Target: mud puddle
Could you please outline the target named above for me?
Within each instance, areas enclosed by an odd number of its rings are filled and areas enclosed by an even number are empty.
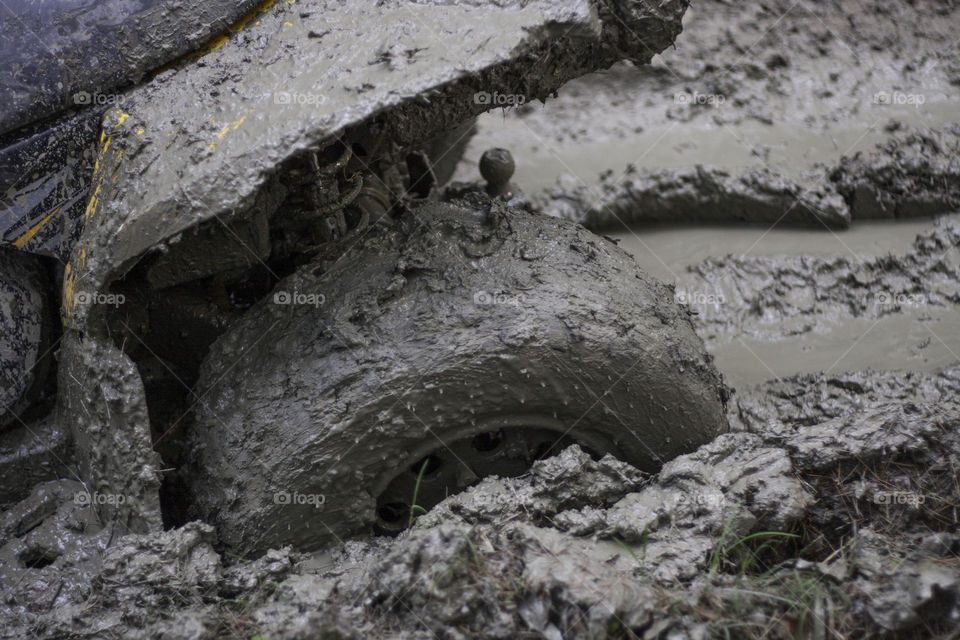
[[[893,7],[864,9],[856,3],[776,3],[772,6],[698,2],[687,10],[676,46],[656,56],[644,69],[622,63],[568,83],[557,98],[544,105],[527,101],[518,108],[484,114],[457,176],[465,180],[485,149],[510,143],[516,156],[518,184],[532,193],[551,187],[562,173],[591,184],[602,171],[621,172],[628,163],[645,172],[701,164],[730,169],[765,166],[789,178],[797,178],[816,163],[832,165],[844,155],[868,151],[895,131],[941,127],[956,120],[956,104],[960,91],[952,58],[954,41],[949,19],[925,6],[908,17]],[[799,26],[787,32],[780,28],[785,23]],[[903,29],[907,24],[916,25],[916,30]]]
[[[517,165],[516,181],[527,193],[535,194],[556,185],[558,175],[570,175],[590,185],[605,170],[620,173],[629,164],[641,171],[681,168],[699,164],[735,171],[758,167],[770,167],[786,177],[799,179],[807,169],[818,163],[833,165],[842,157],[871,150],[890,136],[884,127],[895,121],[897,128],[936,128],[956,120],[956,103],[944,102],[924,106],[924,110],[892,107],[880,114],[871,112],[860,114],[851,121],[819,131],[808,131],[802,122],[778,122],[775,126],[753,121],[737,125],[720,127],[710,124],[695,128],[679,127],[670,123],[624,134],[623,139],[613,140],[603,134],[585,129],[575,141],[559,143],[543,136],[522,116],[511,117],[496,113],[483,114],[478,121],[479,134],[472,140],[457,175],[458,179],[475,179],[475,167],[485,149],[509,142]],[[584,114],[584,121],[602,121],[609,116],[602,113],[606,106],[597,104],[595,114]],[[545,118],[552,112],[554,106],[549,103],[541,109]]]
[[[665,282],[674,283],[685,271],[687,265],[694,264],[710,256],[737,255],[771,256],[786,255],[852,255],[863,258],[905,253],[910,247],[916,235],[930,228],[931,222],[927,218],[914,220],[860,221],[853,224],[850,229],[839,232],[811,229],[794,229],[764,226],[724,225],[691,227],[691,226],[650,225],[604,234],[613,239],[637,260],[641,267]]]
[[[933,372],[960,361],[960,315],[955,311],[932,311],[925,309],[906,311],[899,315],[876,320],[846,319],[839,321],[829,332],[808,334],[774,342],[751,338],[740,338],[725,344],[708,344],[708,350],[716,357],[716,363],[730,385],[740,388],[770,379],[815,372],[833,373],[866,370],[901,370]]]
[[[854,371],[864,369],[934,371],[960,360],[960,313],[947,307],[904,307],[899,314],[867,319],[839,315],[828,318],[819,330],[777,340],[740,335],[730,340],[707,340],[707,348],[716,357],[718,366],[733,387],[751,385],[770,379],[804,373]],[[841,232],[728,225],[708,227],[670,226],[646,226],[608,235],[630,253],[645,270],[676,287],[678,300],[692,305],[703,317],[718,312],[730,294],[721,289],[705,291],[690,278],[687,267],[714,256],[849,256],[860,261],[908,252],[916,236],[932,227],[928,219],[889,221],[862,221]]]
[[[929,371],[960,361],[960,315],[951,303],[926,304],[927,281],[915,292],[925,301],[878,310],[871,299],[899,286],[876,261],[894,255],[909,263],[914,240],[933,226],[931,218],[865,221],[837,194],[829,170],[857,153],[876,154],[878,146],[923,130],[938,130],[955,122],[960,87],[945,15],[925,6],[909,18],[925,27],[924,35],[901,29],[902,10],[839,2],[814,5],[786,2],[763,8],[704,1],[688,9],[676,48],[663,52],[646,69],[619,64],[568,83],[556,99],[483,115],[455,178],[475,181],[477,160],[486,148],[510,147],[517,166],[513,183],[523,195],[553,215],[575,219],[619,242],[651,275],[676,286],[677,297],[702,315],[726,313],[728,327],[715,331],[720,322],[700,322],[702,336],[729,382],[737,387],[792,374],[867,369]],[[817,272],[784,266],[816,257],[826,263],[843,257],[851,274],[868,261],[869,282],[848,310],[838,297],[821,304]],[[751,309],[745,281],[764,282],[764,266],[751,262],[735,273],[722,265],[723,256],[766,258],[778,271],[755,300],[794,297],[813,301],[793,306],[811,310],[811,317],[794,316],[775,300]],[[728,173],[731,180],[708,178],[701,184],[691,172],[699,165]],[[761,215],[746,202],[773,194]],[[630,224],[632,219],[678,220],[676,225]],[[804,219],[794,216],[808,201],[817,213]],[[736,180],[755,171],[764,172],[759,182]],[[690,267],[717,258],[692,277]],[[730,225],[703,222],[730,219]],[[883,38],[896,33],[896,44]],[[733,296],[733,307],[720,308]]]

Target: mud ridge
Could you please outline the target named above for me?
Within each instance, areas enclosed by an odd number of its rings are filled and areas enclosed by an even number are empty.
[[[957,249],[960,245],[960,217],[953,215],[941,218],[931,231],[917,235],[911,251],[903,255],[863,259],[855,255],[830,257],[802,256],[796,257],[730,256],[711,258],[690,267],[683,284],[688,292],[713,292],[718,304],[697,304],[695,322],[704,340],[723,342],[739,335],[773,338],[804,334],[824,328],[835,318],[860,318],[874,320],[906,311],[950,307],[960,304],[960,265],[957,261]]]
[[[786,226],[846,228],[852,220],[935,216],[960,208],[960,128],[951,125],[939,130],[918,131],[880,143],[875,151],[843,157],[835,167],[827,170],[811,170],[803,181],[791,179],[768,167],[737,173],[715,167],[699,166],[642,173],[630,164],[619,177],[607,170],[589,185],[569,174],[558,179],[557,185],[531,197],[532,204],[550,215],[579,222],[596,231],[621,230],[637,224],[656,223],[773,223]]]
[[[779,406],[787,388],[798,397],[816,397],[826,384],[848,396],[841,415],[750,420],[750,432],[729,433],[667,464],[656,476],[648,476],[611,457],[595,461],[575,446],[536,464],[528,475],[511,479],[492,478],[443,502],[398,538],[375,538],[334,545],[319,554],[302,555],[276,549],[254,562],[218,554],[213,529],[199,522],[163,533],[123,536],[107,550],[90,588],[67,583],[54,600],[43,601],[25,580],[9,596],[21,605],[6,611],[6,629],[29,629],[39,637],[206,637],[214,633],[263,634],[278,638],[411,638],[519,637],[527,632],[549,637],[660,637],[669,632],[695,637],[713,635],[729,625],[735,601],[752,608],[748,624],[788,632],[792,625],[867,632],[933,633],[950,627],[960,613],[960,542],[956,521],[960,498],[954,475],[960,463],[960,406],[931,391],[957,382],[955,370],[911,383],[934,403],[878,397],[875,392],[897,382],[890,374],[863,373],[825,379],[796,378],[755,394],[753,401]],[[6,516],[7,548],[20,543],[15,533],[30,516],[21,508]],[[77,542],[98,535],[74,529],[61,534]],[[798,597],[804,590],[816,595],[811,601]],[[40,530],[53,525],[40,516]]]

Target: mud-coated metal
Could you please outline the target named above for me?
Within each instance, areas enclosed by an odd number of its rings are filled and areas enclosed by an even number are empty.
[[[227,27],[257,4],[256,0],[207,0],[203,2],[182,2],[175,0],[7,0],[0,7],[0,148],[8,142],[2,135],[24,125],[75,107],[110,106],[124,101],[124,95],[115,92],[141,81],[149,71],[196,48]]]
[[[110,342],[103,306],[76,304],[77,299],[93,299],[139,260],[177,240],[181,232],[219,216],[242,217],[273,202],[264,196],[272,178],[284,164],[352,132],[405,144],[417,143],[499,105],[499,95],[523,95],[527,101],[546,98],[568,80],[626,57],[645,63],[677,36],[687,0],[642,1],[580,0],[562,5],[546,1],[430,3],[329,3],[315,0],[275,5],[197,65],[188,65],[157,76],[152,82],[131,92],[124,106],[111,109],[105,119],[84,228],[64,275],[62,310],[65,327],[59,381],[60,413],[75,435],[78,456],[92,490],[109,492],[113,486],[135,486],[139,499],[104,512],[121,511],[131,525],[155,526],[159,505],[149,494],[158,470],[149,446],[149,426],[143,391],[134,363]],[[130,446],[116,451],[111,443],[121,428],[135,435]]]

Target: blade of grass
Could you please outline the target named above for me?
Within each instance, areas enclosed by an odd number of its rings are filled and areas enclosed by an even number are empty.
[[[719,568],[720,563],[724,554],[724,544],[737,511],[735,508],[724,525],[720,538],[712,556],[709,570],[709,574],[715,574]]]
[[[767,537],[797,538],[801,537],[797,534],[772,531],[764,531],[760,532],[756,532],[743,537],[736,541],[736,542],[724,551],[728,553],[743,544],[753,539]]]
[[[424,461],[417,476],[411,504],[408,527],[413,525],[416,513],[418,509],[424,513],[428,511],[417,504],[417,500],[421,482],[430,461],[429,456],[423,460]]]

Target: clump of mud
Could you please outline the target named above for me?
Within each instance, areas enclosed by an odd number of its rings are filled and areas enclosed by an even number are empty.
[[[676,223],[757,222],[842,227],[849,226],[850,214],[844,201],[830,184],[820,184],[811,188],[764,168],[736,175],[721,169],[697,165],[689,168],[656,171],[642,176],[629,165],[621,178],[615,179],[612,171],[601,174],[597,185],[587,185],[570,176],[560,179],[557,186],[533,198],[535,206],[554,216],[577,221],[594,230],[618,229],[637,223],[664,222]]]
[[[851,157],[845,157],[830,174],[830,179],[847,203],[854,218],[880,218],[930,216],[960,208],[960,126],[950,125],[941,130],[913,132],[901,138],[895,138],[880,146],[876,152],[869,154],[858,153]]]
[[[629,164],[620,177],[609,171],[603,172],[595,183],[588,184],[569,174],[558,179],[557,185],[532,197],[535,206],[553,216],[575,220],[596,231],[625,228],[637,223],[706,223],[729,222],[768,223],[799,226],[845,228],[855,219],[902,218],[939,215],[960,208],[960,127],[950,124],[942,129],[912,132],[877,145],[873,152],[845,156],[831,169],[812,169],[798,181],[767,167],[738,173],[702,165],[642,173]]]
[[[912,308],[944,308],[960,304],[960,265],[958,259],[960,244],[960,218],[954,215],[941,218],[931,230],[917,236],[911,250],[903,255],[889,255],[863,260],[854,255],[826,257],[731,256],[709,258],[691,267],[683,283],[692,291],[722,291],[723,303],[700,311],[694,320],[698,332],[708,342],[729,340],[736,336],[777,337],[805,334],[823,327],[838,317],[876,319]]]
[[[960,485],[960,410],[955,401],[959,375],[955,368],[935,375],[862,373],[784,379],[750,390],[730,405],[731,422],[740,428],[672,461],[651,477],[610,456],[596,461],[575,446],[536,464],[526,476],[504,479],[493,477],[444,501],[399,536],[346,541],[309,556],[276,549],[253,561],[220,553],[212,528],[199,522],[158,534],[117,536],[104,550],[89,586],[65,581],[54,599],[24,585],[6,591],[3,628],[44,637],[108,637],[435,638],[607,638],[710,637],[730,632],[734,637],[848,636],[872,633],[931,634],[955,627],[960,619]],[[3,558],[40,532],[55,531],[66,544],[66,557],[103,539],[104,532],[65,527],[58,507],[30,511],[36,495],[5,515]],[[43,570],[21,568],[21,585]]]

